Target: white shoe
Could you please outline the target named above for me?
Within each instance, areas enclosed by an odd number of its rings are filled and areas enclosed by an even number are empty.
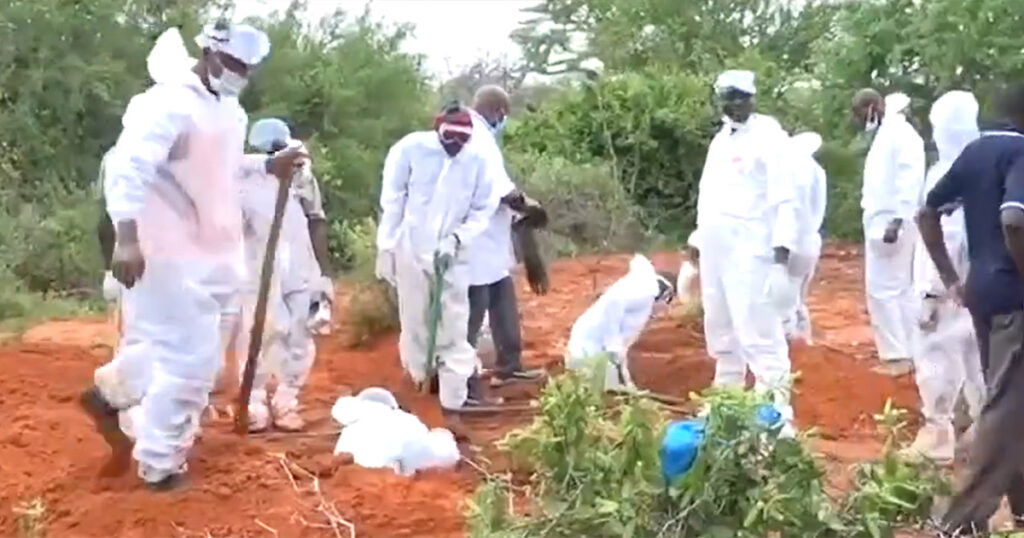
[[[900,451],[900,455],[909,461],[916,461],[923,458],[930,460],[939,465],[950,465],[954,462],[956,442],[954,428],[950,425],[940,426],[926,423],[919,431],[915,440],[911,445]]]
[[[248,431],[251,433],[258,433],[266,431],[270,427],[271,417],[269,407],[264,403],[250,403],[248,410]]]

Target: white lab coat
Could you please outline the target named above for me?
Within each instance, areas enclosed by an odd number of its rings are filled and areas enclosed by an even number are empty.
[[[285,208],[268,299],[268,309],[261,354],[254,380],[250,408],[250,418],[258,425],[268,420],[267,385],[272,375],[279,380],[272,403],[276,417],[281,417],[296,409],[298,394],[307,379],[315,357],[315,345],[307,323],[312,300],[311,287],[322,276],[314,254],[308,228],[307,210],[322,216],[322,209],[315,194],[318,189],[307,164],[296,173]],[[265,155],[248,155],[249,166],[244,167],[241,186],[246,258],[249,278],[243,287],[242,300],[242,325],[235,335],[235,353],[241,375],[248,354],[249,340],[258,294],[258,287],[278,190],[278,180],[264,170]]]
[[[810,286],[821,253],[822,243],[821,229],[825,218],[827,202],[827,181],[825,171],[814,158],[814,153],[821,147],[821,137],[814,133],[803,133],[793,137],[790,144],[791,154],[791,172],[797,193],[797,219],[799,226],[798,241],[796,247],[790,254],[789,269],[794,285],[798,291],[798,299],[794,309],[785,320],[785,325],[788,336],[801,338],[809,342],[812,335],[810,316],[807,304]]]
[[[912,339],[916,308],[913,296],[912,269],[913,252],[918,236],[914,219],[925,177],[925,157],[923,140],[904,116],[911,100],[901,93],[886,97],[886,112],[865,161],[862,202],[865,243],[865,273],[867,304],[879,356],[883,361],[907,359],[912,356]],[[903,220],[902,228],[895,243],[887,244],[882,240],[886,227],[895,217]]]
[[[638,338],[651,316],[654,303],[659,291],[658,276],[651,262],[644,256],[638,254],[630,261],[628,273],[610,286],[573,324],[567,349],[566,364],[567,368],[580,370],[591,367],[595,359],[603,355],[607,357],[608,362],[605,372],[605,389],[634,387],[629,366],[628,351]]]
[[[984,402],[985,388],[978,346],[969,312],[949,297],[936,268],[922,242],[918,242],[915,252],[913,269],[915,296],[921,321],[935,315],[934,327],[915,325],[916,347],[914,355],[916,379],[922,403],[922,413],[929,424],[945,428],[952,425],[955,403],[962,387],[971,417],[978,419]],[[939,159],[928,172],[920,203],[934,186],[948,171],[965,147],[980,136],[977,123],[978,103],[968,92],[950,92],[937,100],[932,109],[931,118]],[[958,274],[965,278],[969,267],[963,208],[941,218],[944,240]]]
[[[237,290],[244,276],[241,211],[235,180],[243,155],[246,116],[236,99],[219,98],[208,92],[193,72],[180,36],[173,30],[161,36],[150,57],[161,56],[165,61],[149,61],[150,73],[156,84],[130,101],[123,117],[123,130],[106,164],[105,200],[113,222],[135,219],[146,264],[142,279],[123,295],[124,334],[113,361],[96,371],[96,383],[107,400],[120,410],[141,404],[134,455],[143,479],[152,482],[184,470],[186,452],[190,447],[221,362],[219,325],[222,313],[237,308]]]
[[[510,276],[515,260],[511,236],[515,212],[505,204],[499,203],[485,230],[477,237],[468,253],[471,286],[480,286],[492,284]],[[507,174],[502,154],[486,120],[475,111],[470,110],[473,123],[473,137],[470,143],[484,146],[483,150],[493,162],[495,173],[494,193],[499,199],[514,191],[516,187]]]
[[[422,131],[407,135],[389,150],[384,166],[381,196],[381,214],[377,238],[378,251],[393,257],[401,327],[399,348],[402,364],[415,382],[426,381],[429,293],[435,253],[443,239],[455,233],[462,243],[453,263],[445,275],[441,300],[443,311],[436,338],[441,406],[452,409],[461,408],[467,397],[467,380],[478,367],[476,353],[467,341],[469,265],[466,255],[479,235],[488,225],[499,203],[493,188],[496,171],[481,147],[470,142],[453,159],[447,155],[434,131]]]
[[[766,280],[774,262],[774,247],[784,247],[793,253],[799,241],[798,200],[794,182],[790,179],[785,162],[789,137],[774,118],[755,114],[741,127],[727,123],[711,142],[699,187],[697,227],[689,242],[700,250],[700,268],[705,335],[709,354],[717,360],[715,386],[744,386],[747,368],[754,374],[757,389],[772,392],[777,407],[788,421],[793,418],[789,402],[790,364],[782,317],[766,293]]]

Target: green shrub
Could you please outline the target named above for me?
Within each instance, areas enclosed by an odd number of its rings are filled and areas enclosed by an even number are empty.
[[[390,285],[376,279],[375,274],[376,254],[376,224],[371,217],[339,224],[338,236],[342,238],[349,254],[349,270],[345,278],[345,283],[348,288],[348,300],[345,323],[350,332],[351,344],[356,345],[364,344],[374,337],[398,328],[397,301],[393,290]]]
[[[646,238],[639,216],[639,209],[616,179],[608,165],[600,164],[573,164],[562,158],[547,158],[534,154],[506,152],[506,161],[510,172],[518,181],[520,187],[532,197],[540,201],[548,211],[550,220],[547,230],[540,234],[548,257],[574,255],[585,253],[617,251],[630,251],[645,243]]]

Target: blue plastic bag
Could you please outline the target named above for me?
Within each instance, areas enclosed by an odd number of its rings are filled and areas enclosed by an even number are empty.
[[[685,420],[671,423],[667,428],[660,451],[662,473],[667,485],[690,470],[697,456],[699,448],[703,441],[705,432],[705,424],[703,420]]]
[[[764,427],[769,430],[781,427],[782,417],[780,412],[771,404],[762,404],[757,409],[757,418],[759,423]]]

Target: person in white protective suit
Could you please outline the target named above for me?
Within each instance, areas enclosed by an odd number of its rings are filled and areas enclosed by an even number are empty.
[[[865,278],[867,306],[881,364],[875,370],[879,373],[891,376],[907,375],[912,369],[913,326],[916,319],[912,277],[912,263],[914,248],[918,235],[914,217],[925,179],[925,154],[923,141],[906,117],[910,103],[909,97],[899,93],[890,95],[884,99],[875,90],[861,90],[853,99],[853,118],[869,133],[875,134],[865,161],[862,201],[865,248]]]
[[[953,421],[955,404],[962,390],[970,417],[977,422],[985,397],[985,386],[978,345],[970,313],[949,294],[923,243],[919,241],[914,254],[914,281],[919,313],[916,327],[915,372],[925,422],[912,445],[907,448],[906,454],[923,456],[941,464],[953,463],[955,448],[955,435]],[[929,169],[920,204],[924,203],[923,197],[945,175],[964,148],[980,136],[977,120],[979,109],[978,102],[970,92],[953,91],[943,95],[933,105],[930,115],[934,138],[938,151],[938,161]],[[958,274],[965,279],[969,266],[963,208],[956,208],[941,220],[945,244]]]
[[[397,288],[401,329],[399,347],[401,363],[415,383],[428,383],[429,364],[436,365],[442,409],[452,411],[479,405],[479,401],[468,399],[467,380],[479,367],[477,357],[467,338],[468,314],[469,261],[466,252],[476,238],[488,225],[498,205],[498,198],[493,195],[494,170],[482,147],[471,143],[472,124],[469,112],[455,104],[447,107],[435,120],[435,130],[415,132],[404,137],[390,149],[385,161],[380,202],[382,211],[377,234],[377,275]],[[431,290],[437,268],[443,273],[440,294],[440,320],[436,327],[436,349],[428,364],[429,323],[431,318]]]
[[[628,353],[652,316],[666,309],[675,296],[675,275],[664,275],[657,272],[649,259],[637,253],[631,260],[628,273],[610,286],[573,324],[567,348],[566,368],[581,370],[592,367],[597,360],[605,359],[605,389],[632,390],[636,389],[629,366]]]
[[[756,389],[769,393],[788,426],[793,418],[790,397],[791,367],[782,319],[792,310],[796,300],[796,292],[788,271],[789,257],[799,242],[798,203],[795,184],[790,178],[786,164],[787,148],[790,138],[774,118],[754,113],[754,74],[748,71],[727,71],[718,78],[715,88],[725,113],[724,125],[711,142],[699,187],[696,228],[689,238],[690,258],[699,260],[706,344],[710,355],[717,361],[714,385],[744,387],[747,368],[754,374]]]
[[[333,300],[333,284],[325,275],[327,259],[318,260],[315,251],[327,252],[326,243],[314,247],[314,243],[325,241],[327,235],[316,231],[327,224],[318,185],[307,160],[294,175],[285,209],[272,275],[262,353],[258,360],[249,406],[249,429],[253,432],[264,431],[271,425],[286,431],[299,431],[306,425],[298,412],[298,395],[308,377],[315,358],[315,346],[310,325],[310,312],[319,304],[329,305]],[[245,159],[257,161],[253,165],[242,167],[247,174],[241,183],[246,259],[249,277],[242,289],[242,324],[235,336],[235,348],[240,374],[244,371],[259,285],[259,281],[278,191],[278,181],[259,165],[265,158],[291,146],[306,150],[301,143],[292,139],[288,126],[278,118],[267,118],[254,123],[249,135],[249,145],[264,153],[247,155]],[[272,376],[278,380],[272,400],[268,400],[267,384]]]
[[[820,256],[822,247],[821,229],[825,217],[827,202],[827,181],[825,171],[813,157],[820,148],[823,141],[818,133],[806,132],[792,137],[790,141],[792,179],[797,190],[798,221],[799,225],[798,241],[790,255],[789,272],[797,291],[797,302],[784,319],[787,336],[792,339],[799,339],[812,345],[812,327],[807,303],[810,288]]]
[[[270,42],[264,33],[247,25],[209,24],[196,39],[204,53],[199,61],[191,59],[176,28],[161,35],[147,61],[154,85],[131,100],[123,116],[123,130],[106,165],[105,193],[107,209],[117,233],[111,272],[127,288],[122,299],[126,330],[113,361],[95,371],[95,385],[81,394],[80,403],[110,446],[113,454],[103,472],[124,473],[132,455],[138,462],[139,474],[148,487],[160,491],[177,486],[186,469],[186,460],[221,362],[220,322],[223,313],[231,310],[244,270],[242,255],[241,214],[235,178],[242,163],[246,116],[236,98],[247,82],[250,71],[269,53]],[[280,178],[290,174],[301,152],[293,151],[263,163]],[[120,410],[138,409],[134,423],[135,449],[117,423]]]

